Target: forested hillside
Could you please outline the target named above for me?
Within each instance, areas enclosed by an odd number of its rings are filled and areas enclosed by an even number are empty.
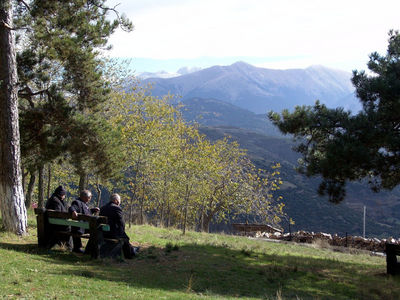
[[[295,144],[289,139],[285,138],[270,137],[247,130],[231,127],[201,127],[200,131],[206,135],[209,139],[214,140],[229,136],[233,140],[238,142],[241,147],[245,149],[256,166],[260,168],[267,168],[278,161],[281,165],[281,176],[283,184],[279,192],[283,197],[287,214],[294,219],[295,225],[291,227],[296,230],[319,231],[339,234],[343,235],[347,232],[354,235],[362,235],[363,225],[363,205],[367,205],[367,213],[366,236],[397,236],[400,226],[400,205],[397,200],[400,196],[400,191],[397,189],[391,192],[372,193],[366,184],[356,183],[349,185],[346,201],[340,204],[333,204],[328,202],[327,197],[321,197],[316,194],[320,178],[308,178],[297,173],[295,169],[299,155],[291,149]],[[288,230],[287,223],[284,229]]]

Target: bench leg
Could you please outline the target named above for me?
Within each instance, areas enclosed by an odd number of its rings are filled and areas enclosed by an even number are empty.
[[[400,265],[397,261],[397,257],[396,255],[398,247],[398,245],[388,244],[386,244],[385,247],[386,256],[387,270],[387,274],[394,275],[399,274],[400,272]]]
[[[43,213],[41,213],[37,215],[37,231],[38,243],[38,247],[42,248],[46,248],[47,247],[49,242],[49,238],[45,225],[45,214]]]
[[[91,220],[89,224],[89,227],[90,237],[88,242],[90,251],[91,257],[95,259],[99,258],[100,254],[99,243],[99,235],[100,229],[98,229],[97,222],[97,220]]]

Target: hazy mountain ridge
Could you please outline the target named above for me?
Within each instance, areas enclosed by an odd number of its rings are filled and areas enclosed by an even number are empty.
[[[181,101],[192,98],[210,98],[224,101],[256,113],[265,113],[271,110],[278,111],[287,108],[291,109],[297,105],[313,105],[317,99],[331,107],[342,106],[347,109],[358,110],[360,106],[354,95],[354,89],[350,80],[351,74],[343,71],[331,69],[320,66],[314,66],[304,69],[275,70],[256,67],[243,62],[238,62],[229,66],[215,66],[173,78],[149,78],[143,81],[144,85],[153,82],[153,95],[160,96],[170,93],[182,97]]]
[[[229,103],[214,99],[191,98],[181,102],[180,110],[185,120],[189,122],[194,122],[206,126],[231,126],[243,128],[271,136],[281,136],[281,134],[277,128],[269,121],[266,114],[256,114],[250,111],[240,108]]]

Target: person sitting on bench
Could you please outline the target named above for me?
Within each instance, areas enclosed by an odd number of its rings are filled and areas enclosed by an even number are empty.
[[[92,193],[88,190],[82,190],[79,197],[75,200],[74,200],[69,208],[69,212],[72,214],[72,218],[77,218],[78,214],[91,215],[99,211],[99,208],[96,207],[91,209],[87,206],[92,197]],[[82,243],[81,238],[76,235],[81,235],[88,231],[83,228],[71,226],[71,232],[77,234],[73,236],[73,247],[72,251],[78,253],[84,253],[85,251],[82,250]],[[89,248],[87,244],[86,252],[90,254]]]
[[[56,243],[61,246],[65,245],[68,250],[72,250],[72,244],[70,235],[64,235],[66,236],[55,234],[56,231],[60,231],[69,232],[70,228],[69,226],[61,225],[48,224],[48,228],[50,236],[50,239],[48,245],[49,248],[53,247]],[[67,212],[67,205],[64,200],[66,196],[66,191],[60,184],[55,190],[51,197],[47,201],[44,208],[62,212]]]
[[[109,203],[101,207],[100,212],[100,216],[106,216],[110,227],[110,232],[104,232],[104,238],[117,239],[122,239],[123,243],[122,248],[125,258],[130,259],[136,255],[139,248],[134,246],[130,244],[128,236],[125,231],[125,223],[123,219],[123,213],[120,204],[121,200],[119,194],[112,194]]]

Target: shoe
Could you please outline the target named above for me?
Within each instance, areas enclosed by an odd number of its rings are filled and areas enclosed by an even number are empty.
[[[83,250],[80,248],[76,249],[73,249],[72,252],[80,254],[84,254],[84,250]]]
[[[133,247],[133,252],[132,250],[133,254],[132,252],[133,256],[137,256],[140,249],[140,247]]]

